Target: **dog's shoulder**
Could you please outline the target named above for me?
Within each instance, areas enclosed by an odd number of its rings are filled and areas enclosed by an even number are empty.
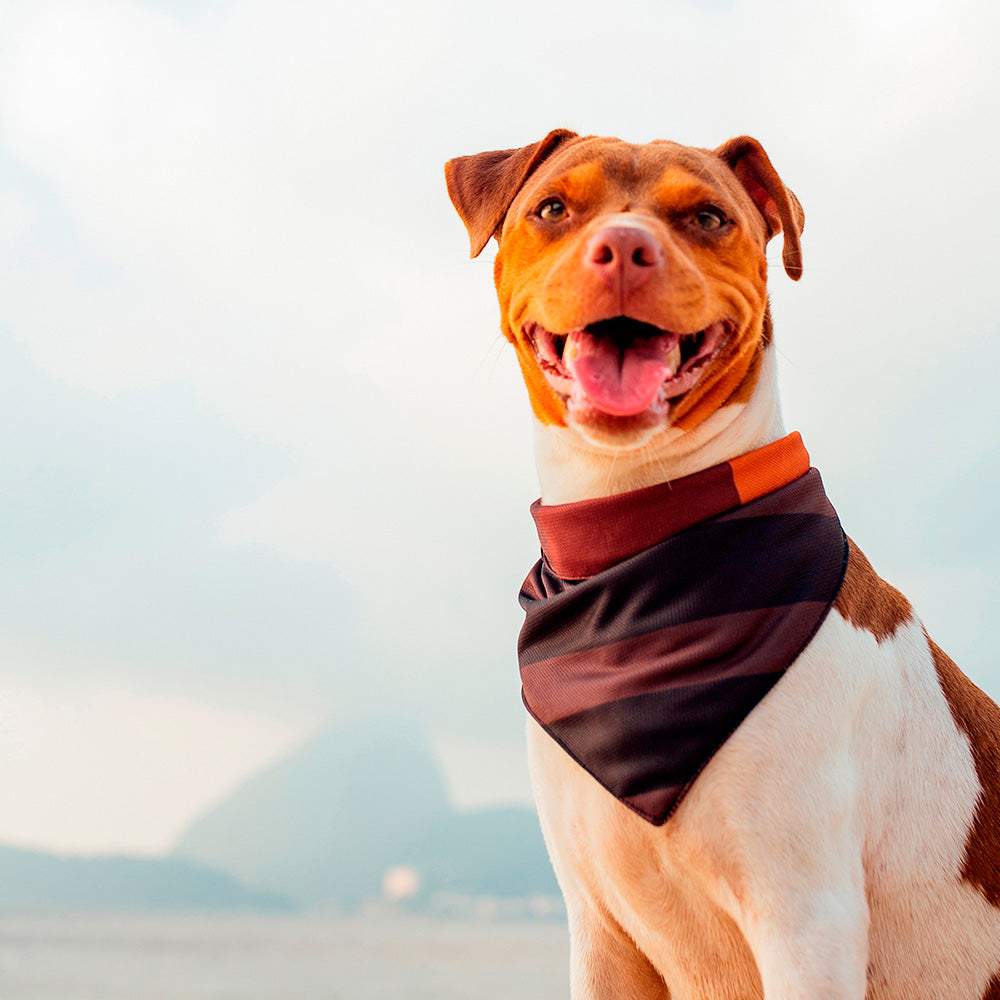
[[[849,552],[848,562],[843,583],[833,607],[845,621],[862,630],[869,632],[880,642],[895,635],[899,627],[913,621],[913,610],[909,601],[902,593],[879,576],[858,546],[848,537]]]
[[[971,786],[971,810],[955,818],[962,834],[960,869],[962,881],[976,888],[992,906],[1000,906],[1000,761],[1000,707],[977,687],[929,635],[917,618],[907,598],[878,575],[859,548],[850,541],[849,561],[842,588],[833,608],[839,618],[862,636],[871,636],[877,648],[895,662],[895,669],[885,677],[896,696],[886,699],[882,691],[877,710],[884,713],[886,705],[897,705],[900,713],[891,727],[878,727],[908,751],[888,773],[906,776],[906,760],[912,760],[912,740],[932,738],[920,760],[933,763],[933,769],[910,777],[909,799],[915,801],[921,788],[928,788],[938,802],[956,802],[955,787]],[[875,759],[883,763],[893,750],[887,744]],[[934,786],[933,776],[953,792],[947,796]],[[915,813],[911,818],[916,825],[922,821]],[[843,664],[849,670],[856,662]]]
[[[969,834],[962,871],[965,880],[977,886],[994,906],[1000,905],[1000,794],[1000,707],[971,681],[921,626],[916,660],[933,678],[947,708],[952,723],[968,747],[979,788],[972,828]],[[891,644],[902,628],[917,622],[909,601],[900,592],[880,578],[858,547],[850,541],[849,561],[843,586],[834,606],[839,616],[857,629],[871,634],[879,644]]]

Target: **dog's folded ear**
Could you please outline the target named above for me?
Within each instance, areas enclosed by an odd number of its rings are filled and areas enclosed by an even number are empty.
[[[787,274],[795,281],[802,276],[801,250],[799,238],[804,228],[804,212],[796,196],[784,185],[759,142],[748,136],[739,136],[728,141],[714,151],[727,162],[759,209],[767,225],[769,239],[779,232],[783,233],[783,263]]]
[[[501,226],[506,213],[519,190],[534,170],[564,142],[576,137],[577,133],[564,129],[556,129],[538,142],[521,148],[486,152],[452,159],[444,166],[450,198],[468,230],[472,257],[476,257]]]

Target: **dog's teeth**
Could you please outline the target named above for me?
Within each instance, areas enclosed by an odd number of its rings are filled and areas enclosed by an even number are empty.
[[[681,365],[682,353],[679,339],[667,357],[667,361],[673,374],[676,374]]]

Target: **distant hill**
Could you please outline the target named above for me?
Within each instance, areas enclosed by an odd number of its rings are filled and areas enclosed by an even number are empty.
[[[431,830],[448,817],[451,811],[443,780],[427,745],[414,725],[394,719],[379,719],[341,729],[327,728],[293,753],[243,785],[190,828],[177,845],[175,855],[227,871],[246,884],[287,895],[306,904],[333,902],[349,907],[380,892],[382,875],[388,866],[406,864]]]
[[[15,910],[137,911],[146,910],[188,910],[289,909],[291,904],[276,895],[246,890],[227,875],[178,859],[159,859],[128,857],[66,858],[35,851],[0,846],[0,909]]]
[[[421,847],[415,866],[424,873],[429,890],[443,889],[471,895],[511,896],[558,895],[559,891],[545,848],[535,811],[520,805],[453,814],[435,828]]]
[[[378,719],[342,728],[328,727],[295,752],[244,784],[188,830],[176,847],[175,856],[223,870],[243,883],[285,896],[304,906],[331,905],[348,908],[381,894],[383,873],[395,866],[411,866],[420,876],[420,898],[440,889],[458,893],[515,896],[558,892],[533,810],[518,807],[457,814],[450,804],[439,768],[417,726],[398,719]]]

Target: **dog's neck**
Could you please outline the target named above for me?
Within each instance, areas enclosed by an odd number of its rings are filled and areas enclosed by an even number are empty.
[[[543,504],[556,504],[614,495],[682,477],[721,463],[779,439],[785,434],[778,399],[773,347],[766,354],[756,388],[748,403],[722,407],[696,428],[687,432],[668,430],[657,435],[648,444],[630,450],[612,450],[589,444],[573,429],[536,423],[535,448]]]

